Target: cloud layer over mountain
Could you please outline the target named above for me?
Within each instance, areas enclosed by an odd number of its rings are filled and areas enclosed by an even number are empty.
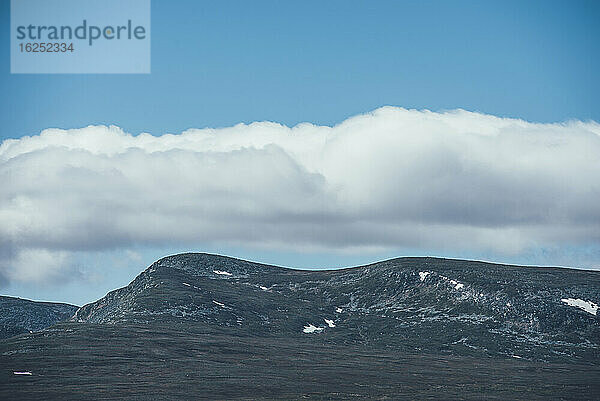
[[[192,129],[177,135],[131,135],[116,127],[94,126],[71,130],[49,129],[36,136],[4,141],[0,147],[0,280],[43,280],[60,275],[67,265],[68,252],[177,244],[223,243],[296,250],[315,249],[326,251],[399,248],[460,250],[514,254],[548,246],[598,246],[600,242],[600,123],[572,121],[558,124],[539,124],[458,110],[441,113],[386,107],[364,115],[355,116],[333,127],[302,124],[291,128],[267,121],[219,129]]]

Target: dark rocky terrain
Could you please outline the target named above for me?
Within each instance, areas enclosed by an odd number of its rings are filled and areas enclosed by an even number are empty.
[[[0,338],[8,338],[19,334],[42,330],[55,324],[61,321],[68,320],[78,310],[78,306],[61,303],[41,302],[37,302],[19,298],[4,296],[0,296]]]
[[[108,399],[598,399],[600,394],[600,321],[596,304],[600,299],[600,272],[509,266],[478,262],[428,258],[402,258],[355,268],[324,271],[293,270],[205,254],[184,254],[164,258],[151,265],[126,287],[113,291],[103,298],[79,309],[70,322],[60,323],[44,331],[0,341],[0,398],[7,399]],[[27,371],[32,375],[15,375],[13,371]]]

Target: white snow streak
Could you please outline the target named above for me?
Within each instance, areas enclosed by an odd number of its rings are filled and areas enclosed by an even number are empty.
[[[430,273],[431,275],[431,272],[419,272],[420,280],[421,281],[423,282]]]
[[[455,280],[450,280],[451,284],[454,285],[455,289],[459,290],[460,289],[464,287],[464,284],[460,283]]]
[[[220,275],[232,276],[232,273],[226,272],[228,271],[213,270],[213,273]]]
[[[304,326],[303,332],[306,333],[310,333],[319,332],[323,330],[325,328],[321,327],[317,327],[312,324],[308,324],[307,326]]]
[[[590,301],[585,301],[581,299],[567,298],[565,299],[561,299],[561,301],[572,307],[577,307],[593,315],[597,315],[598,307],[598,305]]]

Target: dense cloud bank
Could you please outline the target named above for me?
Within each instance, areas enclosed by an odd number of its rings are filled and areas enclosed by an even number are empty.
[[[393,249],[403,247],[477,251],[513,254],[547,246],[574,246],[600,243],[600,123],[572,121],[558,124],[539,124],[458,110],[441,113],[386,107],[364,115],[355,116],[333,127],[302,124],[291,128],[267,121],[218,129],[192,129],[177,135],[131,135],[116,127],[94,126],[71,130],[49,129],[36,136],[5,140],[0,147],[0,280],[43,280],[65,274],[69,252],[105,250],[143,245],[222,243],[296,250]]]

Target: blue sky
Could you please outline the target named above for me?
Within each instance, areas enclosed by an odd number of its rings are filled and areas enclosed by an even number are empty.
[[[290,125],[305,121],[320,124],[335,124],[348,117],[386,105],[435,110],[459,108],[540,122],[553,122],[576,118],[600,120],[600,78],[600,27],[597,23],[600,6],[596,1],[503,1],[499,2],[461,1],[383,1],[219,2],[153,0],[152,5],[152,73],[148,75],[13,75],[9,74],[8,29],[0,31],[3,61],[0,65],[0,85],[5,95],[1,97],[0,118],[3,138],[35,134],[48,127],[73,128],[94,124],[115,124],[132,133],[147,132],[158,135],[168,132],[176,133],[191,127],[221,127],[243,122],[268,120]],[[8,27],[9,1],[1,2],[4,25]]]
[[[332,126],[348,118],[387,105],[436,111],[460,109],[502,117],[512,117],[540,123],[564,122],[569,120],[600,121],[600,23],[600,4],[596,1],[377,1],[252,1],[221,1],[217,2],[152,0],[152,74],[11,75],[9,57],[9,1],[0,2],[0,12],[5,28],[0,31],[0,89],[0,140],[37,134],[47,128],[73,129],[93,125],[115,125],[134,135],[144,132],[157,136],[193,128],[232,126],[241,122],[274,121],[291,127],[302,122]],[[15,282],[0,290],[9,295],[84,303],[103,295],[108,290],[125,284],[154,259],[168,253],[192,249],[218,252],[277,264],[299,266],[333,266],[357,264],[404,254],[430,254],[548,265],[561,254],[557,264],[568,265],[570,261],[600,261],[599,244],[582,241],[563,248],[542,246],[506,257],[492,250],[422,248],[408,245],[365,253],[258,249],[242,245],[226,245],[199,241],[194,244],[161,243],[131,247],[136,256],[125,263],[116,263],[126,249],[95,249],[90,254],[79,250],[74,262],[82,271],[91,272],[105,260],[111,260],[105,274],[85,282],[71,281],[63,285]]]

